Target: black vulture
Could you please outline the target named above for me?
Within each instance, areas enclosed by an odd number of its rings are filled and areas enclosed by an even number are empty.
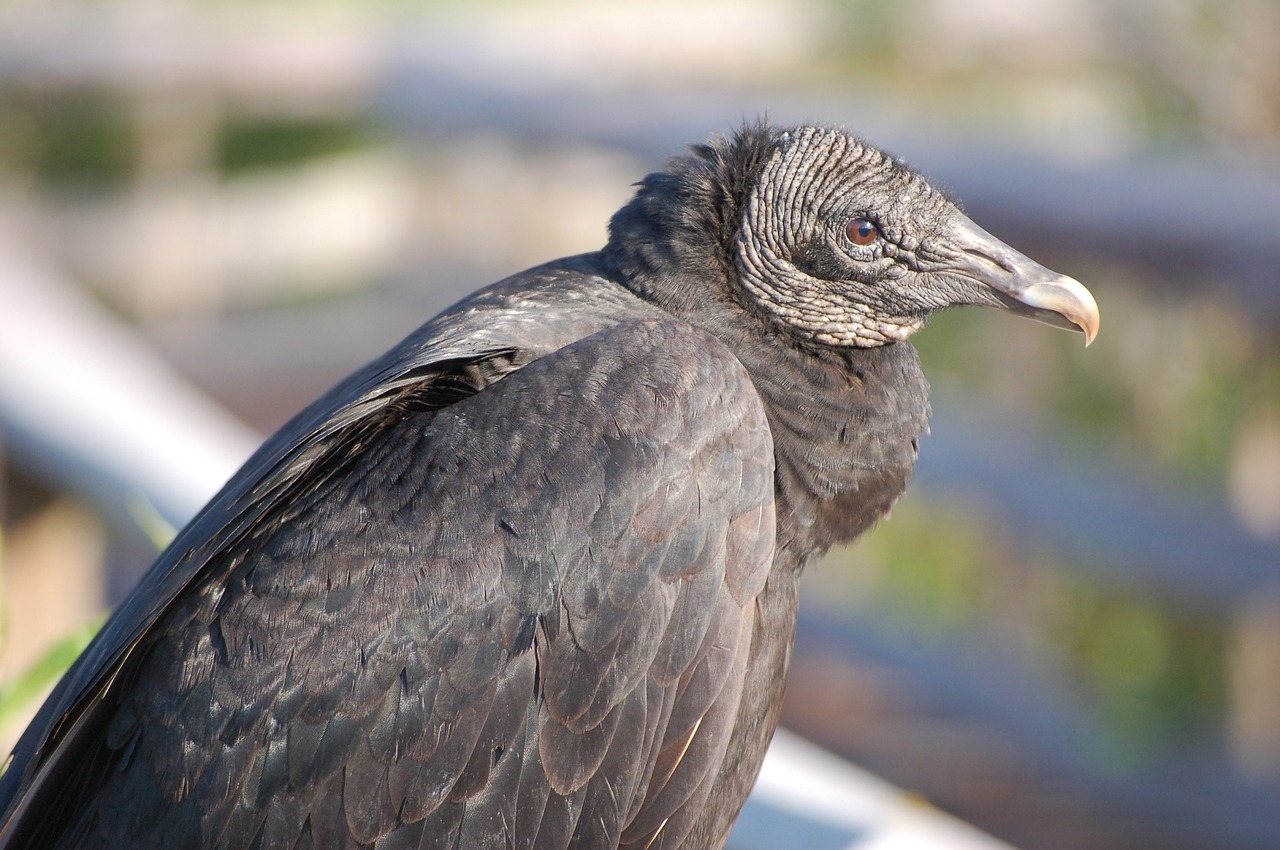
[[[844,130],[807,126],[779,130],[760,123],[695,147],[646,179],[614,218],[603,250],[546,263],[488,287],[450,308],[302,412],[269,440],[171,544],[54,691],[17,745],[0,787],[0,848],[720,848],[754,781],[778,717],[796,619],[796,581],[804,566],[834,544],[853,539],[889,510],[912,472],[929,414],[925,380],[908,337],[941,307],[989,304],[1095,335],[1099,312],[1087,289],[995,240],[909,167]]]

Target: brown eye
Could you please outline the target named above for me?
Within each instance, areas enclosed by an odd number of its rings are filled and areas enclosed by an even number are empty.
[[[856,245],[869,245],[879,238],[879,231],[875,224],[864,218],[858,218],[851,221],[846,225],[845,232],[848,239]]]

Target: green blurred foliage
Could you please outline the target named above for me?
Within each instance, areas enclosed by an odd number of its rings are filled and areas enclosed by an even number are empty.
[[[78,92],[49,97],[37,92],[11,92],[0,92],[0,169],[13,173],[30,174],[52,188],[71,187],[113,188],[122,185],[132,174],[137,141],[134,130],[120,100],[100,92]]]
[[[835,616],[854,616],[903,641],[951,649],[998,640],[1010,646],[1029,661],[1075,683],[1096,710],[1096,750],[1088,755],[1100,771],[1121,774],[1146,768],[1167,751],[1215,735],[1225,708],[1224,655],[1227,641],[1223,623],[1092,579],[1100,571],[1095,565],[1073,564],[1069,555],[1025,550],[978,508],[958,501],[927,499],[916,495],[903,498],[891,517],[848,549],[836,550],[806,578],[807,601]]]
[[[316,158],[367,148],[379,141],[379,133],[370,122],[352,117],[301,119],[238,119],[233,117],[220,122],[216,135],[216,167],[221,174],[232,175],[253,171],[285,167]]]
[[[44,696],[69,668],[84,650],[106,621],[107,613],[100,613],[48,646],[40,657],[24,670],[0,683],[0,730],[5,730],[17,720],[25,716],[33,703]],[[130,504],[130,511],[139,527],[158,552],[164,549],[176,534],[176,529],[146,500],[138,499]],[[9,628],[9,604],[0,580],[0,652],[2,654]],[[4,539],[0,533],[0,578],[3,574]]]
[[[1143,767],[1166,748],[1211,736],[1226,705],[1222,659],[1227,644],[1222,625],[1184,610],[1164,608],[1155,600],[1136,597],[1089,580],[1078,572],[1059,570],[1055,575],[1055,603],[1044,626],[1046,644],[1062,652],[1101,705],[1105,734],[1096,743],[1095,761],[1116,772]]]
[[[84,650],[105,621],[106,614],[97,616],[51,645],[37,661],[15,677],[0,685],[0,729],[6,728],[17,719],[24,716],[32,703],[43,696],[53,684],[57,682],[75,660]]]
[[[0,730],[5,729],[16,720],[25,716],[32,703],[43,696],[64,673],[84,649],[105,620],[105,615],[99,615],[53,644],[28,668],[0,683]],[[0,653],[6,644],[10,627],[9,605],[0,582]],[[0,568],[3,564],[4,540],[0,533]]]

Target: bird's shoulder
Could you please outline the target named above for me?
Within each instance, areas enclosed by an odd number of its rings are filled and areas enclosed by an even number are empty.
[[[458,656],[457,634],[487,634],[513,658],[538,628],[573,628],[560,660],[545,659],[541,694],[564,735],[578,736],[612,714],[620,697],[618,628],[643,598],[656,615],[694,606],[704,629],[713,624],[717,593],[745,602],[763,581],[771,551],[771,455],[767,423],[744,369],[713,335],[657,312],[591,271],[590,262],[570,259],[500,283],[449,310],[308,409],[264,446],[159,560],[144,592],[114,618],[47,707],[42,736],[28,740],[15,776],[29,780],[102,711],[104,693],[134,658],[181,650],[182,641],[153,641],[155,628],[196,624],[188,657],[170,669],[190,680],[193,660],[224,662],[276,640],[323,659],[354,654],[369,661],[363,687],[277,665],[205,678],[170,715],[210,734],[227,735],[232,716],[251,716],[252,694],[275,693],[273,724],[315,722],[339,693],[383,697],[385,667],[409,671],[395,647],[426,646],[418,673],[450,666],[429,652]],[[648,640],[629,641],[634,686],[645,656],[669,682],[688,671],[703,641],[670,637],[663,622],[649,623]],[[590,772],[573,749],[543,765],[561,790],[581,790]],[[382,623],[407,597],[417,611],[435,611],[385,638],[352,625]],[[483,691],[500,683],[472,651],[449,679]],[[368,569],[370,540],[390,559],[423,564],[428,572]],[[116,743],[129,738],[132,718],[114,719]],[[342,629],[308,628],[335,617],[349,620]],[[325,744],[332,762],[342,730],[334,730]],[[346,738],[374,741],[367,731],[347,728]]]

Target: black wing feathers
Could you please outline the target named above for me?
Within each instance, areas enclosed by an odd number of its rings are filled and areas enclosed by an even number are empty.
[[[711,336],[682,323],[644,321],[619,324],[555,351],[476,392],[477,385],[512,366],[472,363],[437,397],[407,395],[367,422],[352,422],[349,442],[293,482],[288,502],[271,506],[211,561],[209,576],[174,602],[126,668],[131,686],[104,698],[113,713],[107,750],[83,754],[111,768],[99,791],[77,801],[85,811],[74,832],[155,847],[196,827],[203,843],[252,834],[261,847],[565,847],[574,839],[588,846],[677,846],[692,824],[685,808],[706,798],[734,721],[758,594],[771,563],[773,542],[772,448],[763,411],[742,366]]]

